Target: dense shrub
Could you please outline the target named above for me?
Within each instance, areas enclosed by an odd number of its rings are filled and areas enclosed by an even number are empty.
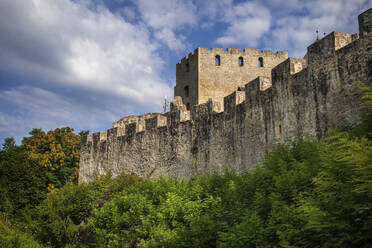
[[[46,196],[47,192],[47,172],[45,169],[34,162],[28,159],[27,151],[21,147],[11,147],[13,148],[0,151],[0,211],[8,214],[9,215],[21,215],[20,211],[22,211],[27,208],[31,208],[38,205]]]
[[[45,247],[41,245],[36,241],[34,239],[30,234],[26,233],[23,232],[13,228],[8,227],[7,221],[4,220],[4,216],[0,212],[0,247],[2,247],[7,248],[5,247],[14,248],[41,248]]]
[[[85,232],[87,227],[86,224],[95,209],[100,208],[111,195],[141,181],[137,176],[131,175],[123,175],[114,180],[108,175],[95,180],[89,183],[85,183],[77,185],[71,182],[59,189],[55,189],[53,192],[49,193],[47,197],[38,207],[32,222],[33,230],[37,239],[44,244],[56,247],[63,247],[66,245],[72,245],[77,242],[79,232]]]

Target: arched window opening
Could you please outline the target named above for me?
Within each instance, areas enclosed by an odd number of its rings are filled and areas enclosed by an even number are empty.
[[[282,135],[282,126],[283,125],[279,124],[279,135]]]
[[[186,66],[186,72],[189,72],[189,63],[187,61]]]
[[[215,57],[215,64],[216,66],[220,66],[221,62],[220,57],[221,56],[217,55]]]
[[[238,63],[241,68],[244,64],[244,62],[243,57],[239,57],[238,62]]]
[[[190,103],[187,103],[186,106],[186,107],[189,112],[190,108]]]
[[[263,67],[264,66],[263,62],[263,58],[261,56],[258,60],[258,67]]]
[[[189,95],[189,86],[185,86],[184,89],[185,97],[188,97]]]

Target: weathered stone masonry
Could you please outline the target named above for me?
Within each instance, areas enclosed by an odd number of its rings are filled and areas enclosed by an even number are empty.
[[[210,49],[200,47],[184,58],[176,66],[176,85],[174,91],[174,96],[181,96],[185,105],[190,109],[190,107],[207,102],[211,98],[216,101],[223,101],[223,98],[235,90],[240,86],[242,87],[249,82],[260,76],[271,77],[271,70],[276,66],[288,58],[288,53],[279,51],[276,53],[270,50],[264,50],[260,52],[258,49],[248,48],[242,50],[239,48],[214,48]],[[218,57],[218,65],[216,65],[216,57]],[[261,66],[258,65],[260,60]],[[241,60],[241,65],[238,64]]]
[[[125,117],[117,122],[106,132],[100,132],[82,137],[80,168],[80,182],[88,181],[109,170],[116,176],[124,172],[153,177],[160,175],[188,178],[196,175],[214,172],[221,173],[226,169],[237,171],[252,168],[270,146],[286,138],[291,138],[298,134],[308,134],[321,139],[331,126],[346,122],[354,123],[359,121],[359,103],[357,97],[352,94],[352,84],[356,79],[372,85],[372,8],[359,15],[359,34],[352,35],[338,32],[333,32],[309,46],[305,59],[288,58],[271,69],[271,75],[259,76],[245,85],[244,90],[236,91],[225,97],[222,102],[215,99],[193,106],[189,112],[182,101],[182,97],[177,95],[172,103],[170,112],[163,114],[157,113]],[[207,50],[198,48],[194,52],[194,58],[198,52]],[[198,101],[203,93],[198,91],[199,99],[195,96],[194,102]],[[195,75],[189,80],[198,80],[199,75]],[[190,61],[190,72],[194,72],[193,65]],[[190,88],[190,94],[196,93]]]

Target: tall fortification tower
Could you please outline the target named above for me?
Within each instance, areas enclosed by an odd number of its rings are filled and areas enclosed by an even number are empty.
[[[272,68],[284,61],[288,58],[288,53],[280,51],[275,53],[271,50],[264,50],[260,52],[258,49],[246,48],[242,50],[239,48],[213,48],[211,49],[199,47],[187,56],[182,59],[176,66],[176,85],[174,91],[174,96],[181,96],[184,103],[189,110],[191,106],[207,102],[210,98],[216,101],[223,101],[223,98],[249,82],[260,76],[263,77],[271,78],[271,72]],[[261,87],[268,87],[271,85],[264,85]],[[272,80],[268,79],[268,83]]]

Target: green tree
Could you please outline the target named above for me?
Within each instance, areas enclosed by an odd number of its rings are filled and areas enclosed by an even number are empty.
[[[89,183],[75,184],[71,182],[66,183],[64,186],[49,193],[46,199],[37,207],[37,211],[33,217],[32,229],[36,237],[41,243],[55,247],[64,247],[68,245],[72,246],[78,243],[79,237],[79,233],[89,232],[89,226],[86,225],[95,209],[105,205],[107,200],[115,194],[141,181],[136,175],[122,175],[115,179],[112,179],[110,174],[99,178]],[[90,240],[84,242],[90,243]]]
[[[88,130],[83,130],[79,132],[79,136],[81,136],[88,135],[90,131]]]
[[[45,247],[43,246],[36,241],[34,239],[30,234],[14,229],[8,228],[4,228],[0,227],[0,247],[19,248],[41,248]]]
[[[372,88],[366,84],[362,82],[358,81],[355,81],[354,84],[355,89],[354,94],[356,94],[360,99],[361,121],[358,125],[351,127],[351,129],[347,131],[349,132],[355,136],[359,137],[364,136],[368,138],[368,139],[372,139]]]
[[[36,163],[28,159],[28,155],[24,148],[16,146],[0,153],[0,211],[13,215],[26,208],[31,208],[37,205],[45,198],[47,191],[47,170]]]
[[[79,224],[83,221],[87,219],[94,207],[94,202],[98,200],[96,195],[90,188],[89,184],[76,185],[70,182],[61,188],[49,193],[47,198],[39,205],[35,221],[34,226],[37,239],[43,243],[55,247],[63,247],[68,244],[73,244],[76,240],[76,235],[79,230]]]
[[[2,146],[3,146],[3,151],[9,151],[9,150],[14,148],[15,146],[16,148],[16,143],[14,138],[10,137],[11,138],[5,138],[4,142]]]

